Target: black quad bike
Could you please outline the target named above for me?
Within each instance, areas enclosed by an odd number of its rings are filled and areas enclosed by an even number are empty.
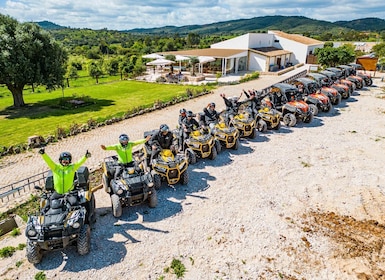
[[[49,172],[46,180],[44,189],[38,186],[34,187],[41,192],[40,208],[38,213],[29,216],[25,232],[27,239],[26,255],[29,262],[35,264],[40,263],[44,252],[64,249],[70,245],[76,245],[78,253],[82,255],[88,254],[90,250],[91,225],[95,220],[95,199],[94,192],[102,186],[100,186],[90,189],[89,182],[89,172],[87,167],[81,166],[76,173],[74,182],[75,188],[69,193],[61,195],[54,192],[52,172]]]
[[[158,202],[157,193],[154,187],[153,178],[145,160],[140,160],[139,158],[135,158],[135,162],[134,166],[122,166],[119,164],[116,156],[112,156],[104,159],[102,181],[105,191],[110,195],[112,207],[112,210],[114,217],[120,217],[122,214],[122,208],[141,204],[147,201],[150,207],[152,208],[156,207]],[[117,168],[121,168],[120,174],[115,174]]]

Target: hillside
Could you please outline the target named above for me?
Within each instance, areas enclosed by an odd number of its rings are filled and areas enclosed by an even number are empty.
[[[265,32],[268,30],[279,30],[290,33],[297,33],[317,35],[322,33],[326,30],[331,33],[337,33],[345,30],[347,31],[353,29],[357,31],[373,31],[377,32],[385,30],[385,20],[377,18],[366,18],[349,21],[330,22],[307,18],[302,16],[277,16],[270,16],[256,17],[248,19],[241,19],[201,25],[171,26],[167,26],[156,28],[138,28],[127,30],[123,30],[120,32],[136,34],[155,34],[160,35],[175,34],[184,35],[192,32],[202,35],[242,34],[252,32]],[[37,22],[41,27],[52,30],[66,28],[55,24],[46,21],[42,22]]]

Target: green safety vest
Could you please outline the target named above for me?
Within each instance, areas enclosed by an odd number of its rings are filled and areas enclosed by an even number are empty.
[[[75,173],[79,168],[87,160],[86,156],[83,156],[80,160],[73,164],[69,164],[68,166],[64,166],[60,164],[55,163],[47,154],[42,154],[42,157],[52,171],[53,175],[53,179],[54,187],[55,191],[60,194],[64,194],[70,192],[74,187],[73,183],[74,181]]]
[[[146,142],[146,139],[143,139],[132,142],[128,142],[128,144],[124,148],[120,143],[118,144],[113,145],[109,146],[106,146],[106,150],[114,150],[117,152],[118,156],[118,161],[123,164],[130,163],[132,160],[132,148],[137,145],[142,144]]]

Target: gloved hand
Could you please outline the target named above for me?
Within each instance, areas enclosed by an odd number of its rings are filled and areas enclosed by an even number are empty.
[[[44,154],[45,153],[45,149],[43,148],[42,147],[39,151],[40,154]]]
[[[87,150],[85,156],[87,157],[85,158],[90,158],[91,157],[91,153]]]

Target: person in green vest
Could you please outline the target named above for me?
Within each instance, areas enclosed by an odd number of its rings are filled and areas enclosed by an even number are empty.
[[[132,157],[132,150],[134,146],[146,143],[151,137],[150,135],[143,139],[138,140],[134,141],[129,141],[129,138],[127,134],[121,134],[119,137],[119,143],[117,144],[111,145],[109,146],[101,145],[102,150],[113,150],[117,152],[119,166],[116,168],[114,178],[118,178],[121,172],[124,167],[136,167],[136,165]]]
[[[41,148],[39,151],[43,159],[47,164],[50,169],[51,169],[53,176],[54,189],[57,194],[62,195],[68,193],[74,189],[74,184],[75,173],[85,162],[91,155],[87,150],[85,155],[76,162],[77,163],[72,164],[72,155],[68,152],[62,152],[59,157],[59,163],[61,164],[56,163],[45,153],[45,149]]]

